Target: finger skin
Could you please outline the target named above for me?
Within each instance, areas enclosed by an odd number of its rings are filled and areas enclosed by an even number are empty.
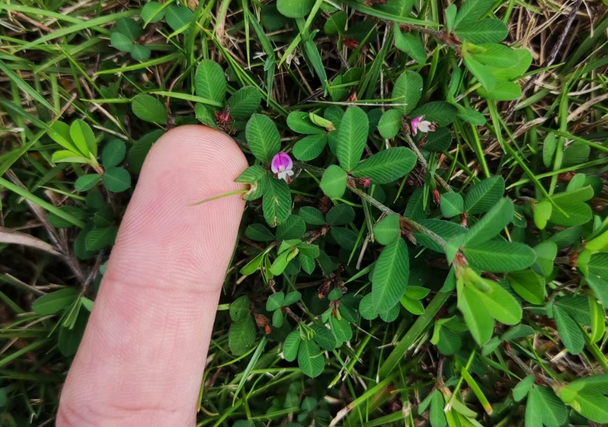
[[[234,180],[247,166],[247,161],[234,141],[220,132],[201,126],[183,126],[172,130],[161,137],[147,157],[137,186],[124,218],[83,339],[71,368],[62,393],[57,421],[57,427],[88,427],[107,426],[120,427],[195,426],[197,400],[220,292],[235,243],[244,205],[240,195],[229,196],[197,206],[190,205],[204,199],[241,188]]]

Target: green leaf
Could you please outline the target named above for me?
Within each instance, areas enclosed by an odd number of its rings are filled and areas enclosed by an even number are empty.
[[[559,427],[566,423],[568,416],[566,407],[555,395],[552,390],[546,387],[539,386],[535,386],[529,391],[526,412],[526,427],[528,427],[529,411],[535,413],[534,418],[538,419],[538,423],[531,425],[542,427],[542,423],[548,427]]]
[[[299,259],[301,266],[304,271],[310,275],[314,272],[316,265],[316,264],[314,259],[307,256],[302,253],[299,254]]]
[[[453,4],[449,6],[443,11],[445,12],[445,16],[446,28],[448,33],[452,33],[454,26],[456,22],[457,10],[457,5]]]
[[[591,256],[588,266],[589,271],[589,275],[594,275],[599,277],[604,280],[608,280],[608,253],[598,253]]]
[[[462,213],[464,209],[464,201],[462,197],[459,193],[446,193],[441,195],[441,202],[440,206],[441,210],[443,216],[447,218],[451,218]]]
[[[87,233],[85,242],[86,250],[91,251],[97,251],[111,246],[114,244],[118,231],[118,227],[103,227],[101,228],[96,228]]]
[[[257,111],[261,103],[261,94],[255,87],[247,86],[240,89],[232,95],[227,104],[230,108],[230,114],[234,119],[241,120],[247,119]]]
[[[129,18],[121,18],[116,21],[116,28],[118,31],[132,40],[136,40],[140,38],[143,32],[143,30],[140,24],[134,20]]]
[[[198,102],[195,106],[195,115],[196,119],[200,121],[203,124],[213,128],[218,129],[216,121],[215,113],[212,108]]]
[[[481,292],[477,291],[474,287],[461,285],[458,281],[458,299],[457,306],[462,313],[466,323],[472,335],[479,345],[483,345],[489,341],[492,335],[494,326],[494,321],[484,303],[481,296]]]
[[[116,167],[110,167],[105,170],[103,177],[103,181],[106,188],[110,191],[115,193],[124,191],[131,187],[131,178],[127,170],[122,168]]]
[[[301,134],[311,135],[320,134],[325,134],[325,129],[314,124],[311,120],[309,114],[303,111],[295,111],[291,112],[287,118],[287,123],[290,129],[295,132]]]
[[[87,174],[89,175],[84,175],[78,178],[75,182],[75,189],[78,191],[87,191],[94,187],[98,183],[102,180],[102,176],[98,174]]]
[[[164,15],[164,10],[163,5],[159,3],[154,1],[150,1],[145,4],[141,11],[141,16],[147,26],[148,23],[155,23],[163,19]]]
[[[590,146],[582,142],[576,141],[568,146],[568,148],[564,152],[563,159],[563,163],[565,166],[576,165],[583,163],[587,160],[590,154]]]
[[[102,155],[102,163],[105,168],[113,167],[116,166],[124,160],[126,153],[126,146],[124,142],[118,139],[114,139],[107,143],[103,150]]]
[[[592,219],[593,214],[590,206],[585,203],[573,199],[557,198],[554,197],[554,203],[557,205],[552,210],[550,221],[557,225],[569,227],[585,224]],[[565,214],[561,212],[562,210]]]
[[[247,124],[246,129],[246,138],[250,149],[253,155],[258,159],[263,162],[269,163],[272,159],[274,155],[280,151],[281,145],[280,135],[276,126],[272,120],[267,116],[259,114],[253,114]]]
[[[133,45],[130,53],[131,53],[132,58],[138,61],[142,62],[146,61],[150,58],[151,54],[151,50],[149,47],[142,45]]]
[[[531,270],[524,271],[511,273],[508,277],[508,280],[511,286],[516,293],[525,300],[533,304],[539,305],[543,305],[545,301],[545,282],[543,278],[535,273]]]
[[[411,313],[415,315],[421,315],[423,314],[425,310],[423,304],[418,300],[413,299],[406,296],[403,296],[400,301],[404,308]]]
[[[277,240],[287,240],[300,238],[306,231],[306,225],[303,219],[296,215],[290,215],[283,223],[278,225],[276,233]]]
[[[284,315],[282,311],[281,310],[277,310],[273,312],[272,319],[272,326],[276,328],[280,328],[283,326],[284,322]]]
[[[97,154],[97,143],[93,131],[87,123],[77,118],[70,126],[70,136],[72,141],[78,149],[85,157],[89,157],[90,152],[95,158]]]
[[[406,104],[393,107],[404,115],[409,115],[409,113],[415,109],[422,96],[423,82],[422,77],[417,73],[407,70],[399,76],[396,82],[392,94],[393,102],[397,104]]]
[[[608,423],[608,399],[600,394],[583,391],[577,393],[572,401],[567,403],[580,414],[592,421],[603,424]],[[564,388],[568,388],[567,384]],[[563,388],[561,392],[565,392]]]
[[[403,118],[403,114],[399,110],[395,109],[388,109],[382,116],[379,122],[378,126],[378,130],[381,136],[386,139],[391,139],[395,137],[400,132]]]
[[[415,117],[424,116],[426,120],[437,123],[440,126],[447,126],[453,122],[456,119],[458,111],[453,105],[443,101],[433,101],[425,104],[411,113],[410,117]]]
[[[57,314],[68,307],[72,305],[79,295],[77,288],[64,288],[42,296],[37,299],[32,305],[32,311],[40,315],[44,316]]]
[[[306,223],[312,225],[325,225],[326,222],[323,214],[317,209],[313,207],[306,206],[299,209],[298,215],[303,218]]]
[[[243,319],[231,324],[228,336],[230,349],[234,355],[239,356],[245,354],[253,348],[256,340],[256,328],[252,316],[248,315],[243,318]]]
[[[201,61],[196,71],[195,78],[195,90],[197,96],[220,103],[223,102],[226,94],[227,82],[222,67],[214,61],[206,59]]]
[[[270,179],[268,188],[263,197],[263,204],[264,218],[271,227],[275,227],[279,224],[285,222],[290,215],[292,202],[290,188],[284,180]]]
[[[162,103],[158,99],[146,94],[140,94],[133,98],[132,103],[132,110],[135,115],[142,120],[148,122],[152,122],[160,124],[166,124],[167,120],[167,115],[166,110]]]
[[[245,295],[238,298],[230,304],[229,311],[231,319],[235,322],[241,321],[247,316],[249,316],[250,304],[250,300],[248,296]]]
[[[488,91],[492,91],[496,86],[497,82],[495,76],[491,72],[491,70],[484,65],[479,62],[469,55],[464,55],[464,62],[468,70],[474,75],[484,88]]]
[[[492,18],[486,18],[481,20],[456,29],[455,34],[461,39],[471,43],[479,45],[486,43],[498,43],[504,40],[508,34],[508,28],[505,23],[500,20]]]
[[[521,307],[515,298],[506,290],[497,283],[491,280],[480,278],[474,285],[470,285],[474,292],[477,292],[481,301],[483,301],[485,309],[487,309],[490,315],[497,320],[502,323],[510,325],[514,325],[520,322],[522,317],[522,311]]]
[[[520,85],[517,83],[512,82],[503,80],[498,80],[491,90],[485,90],[482,88],[478,89],[479,94],[485,98],[489,100],[501,101],[505,101],[516,100],[522,96],[522,91]]]
[[[350,223],[354,220],[355,216],[355,212],[353,208],[347,205],[342,204],[334,206],[327,214],[326,217],[327,223],[334,226],[346,225]]]
[[[388,245],[384,248],[377,261],[373,272],[372,283],[372,301],[374,310],[379,313],[388,311],[398,303],[403,295],[408,283],[409,273],[409,260],[407,247],[403,239],[397,239],[396,241]]]
[[[311,11],[316,0],[277,0],[277,8],[280,13],[285,16],[291,18],[302,18],[309,14]]]
[[[352,337],[352,330],[350,324],[343,318],[339,319],[334,316],[330,316],[330,322],[331,328],[334,333],[336,337],[339,341],[349,341]]]
[[[297,357],[300,344],[302,342],[299,331],[292,331],[286,338],[283,345],[283,355],[285,359],[289,362],[294,361]]]
[[[589,337],[590,342],[596,343],[602,339],[605,333],[606,329],[606,316],[605,312],[604,307],[597,302],[595,297],[588,295],[590,317],[591,321],[591,333]]]
[[[176,32],[182,32],[188,29],[190,25],[194,20],[194,14],[189,8],[184,6],[182,7],[173,4],[165,9],[165,19],[168,25]]]
[[[505,184],[504,180],[501,176],[497,175],[482,181],[472,187],[465,198],[465,203],[464,210],[470,214],[478,214],[487,212],[500,201],[503,196],[505,189]]]
[[[477,48],[481,48],[479,51],[471,52],[471,56],[477,61],[485,65],[501,68],[508,68],[518,61],[518,55],[514,50],[507,46],[499,44],[483,44]]]
[[[275,238],[271,231],[267,229],[264,225],[260,224],[250,224],[245,231],[245,236],[250,239],[255,241],[264,242],[274,241]]]
[[[520,77],[529,69],[533,59],[531,53],[526,49],[513,49],[517,57],[517,61],[512,64],[509,68],[496,68],[492,66],[490,68],[497,79],[502,80],[511,80],[516,79]]]
[[[560,338],[570,353],[577,354],[583,350],[585,344],[583,332],[577,322],[573,319],[570,316],[564,309],[558,306],[553,306],[553,312]]]
[[[120,51],[125,52],[131,52],[134,45],[131,39],[127,36],[117,31],[113,31],[110,36],[111,45]]]
[[[400,236],[400,222],[398,214],[391,214],[379,221],[374,228],[374,235],[377,242],[383,245],[387,245],[391,244],[397,240]]]
[[[164,131],[159,129],[146,134],[135,143],[129,151],[127,158],[130,171],[139,175],[145,159],[152,146],[164,133]]]
[[[57,121],[52,125],[50,130],[48,131],[48,135],[56,142],[61,146],[67,150],[78,154],[78,150],[74,144],[71,139],[70,132],[70,126],[63,122]]]
[[[545,242],[541,243],[534,248],[536,255],[536,260],[533,266],[534,271],[541,275],[546,277],[550,275],[553,270],[553,266],[558,250],[557,246],[554,242],[550,241]]]
[[[385,150],[375,154],[357,165],[352,171],[353,176],[359,178],[370,177],[373,184],[385,184],[396,180],[404,176],[410,172],[416,164],[416,155],[409,149],[405,147],[398,147]]]
[[[586,281],[589,286],[594,292],[597,298],[602,304],[604,307],[608,307],[608,281],[602,279],[594,275],[591,274],[586,277]]]
[[[90,162],[90,158],[83,157],[79,154],[71,151],[63,150],[58,151],[54,152],[51,158],[52,162],[55,163],[65,162],[66,163],[78,163],[85,164]]]
[[[266,310],[269,311],[274,311],[278,309],[284,305],[285,296],[283,292],[278,292],[269,296],[266,305]]]
[[[439,390],[435,390],[431,393],[430,408],[430,421],[432,427],[444,427],[447,425],[447,421],[444,408],[445,408],[445,402],[444,398],[442,394]]]
[[[445,151],[450,147],[452,140],[452,134],[447,128],[443,127],[439,127],[433,132],[427,133],[427,141],[424,147],[425,150],[435,152],[441,152]]]
[[[336,165],[330,165],[323,174],[320,186],[324,193],[326,195],[331,198],[337,198],[342,197],[346,189],[347,179],[347,174],[343,169]]]
[[[508,198],[503,198],[477,223],[465,234],[463,244],[471,245],[484,242],[492,239],[500,233],[512,220],[514,211],[513,203]],[[465,201],[465,210],[466,208],[466,199]]]
[[[519,402],[525,398],[528,394],[534,384],[535,377],[532,375],[528,375],[514,387],[513,392],[513,396],[515,401]]]
[[[425,219],[418,222],[447,241],[456,236],[465,233],[466,229],[460,225],[455,223],[434,219]],[[414,236],[419,244],[432,250],[443,253],[444,249],[429,237],[424,234],[419,232],[415,232]]]
[[[303,373],[312,378],[319,376],[324,371],[325,364],[322,352],[316,344],[311,340],[306,341],[302,341],[299,346],[298,353],[298,366],[302,369]]]
[[[351,107],[347,109],[338,132],[337,156],[341,167],[346,171],[350,171],[354,169],[360,161],[367,142],[367,137],[369,129],[369,121],[367,116],[361,108],[357,107]]]
[[[372,293],[366,295],[361,299],[359,307],[359,312],[362,317],[367,320],[375,320],[378,316],[378,312],[373,308],[372,301]]]
[[[395,47],[400,50],[406,53],[419,64],[425,64],[427,57],[427,52],[420,35],[416,33],[403,33],[398,25],[394,25],[394,31]]]
[[[541,230],[545,228],[547,223],[551,216],[553,208],[553,206],[549,200],[546,199],[538,203],[532,205],[533,211],[533,218],[536,226]]]
[[[494,2],[493,0],[468,0],[463,3],[454,20],[454,27],[465,26],[475,22],[486,14],[491,9]]]
[[[492,240],[475,244],[467,244],[463,251],[470,264],[481,270],[496,273],[502,273],[523,270],[532,265],[536,258],[535,252],[527,245],[520,243],[512,243],[501,240]]]
[[[459,110],[458,117],[462,120],[473,125],[479,126],[483,126],[485,124],[486,120],[483,114],[471,108],[466,107],[461,110]]]
[[[299,161],[309,161],[318,157],[324,150],[327,144],[327,136],[323,133],[318,133],[320,134],[310,135],[305,137],[296,142],[293,148],[293,154]]]
[[[336,337],[332,331],[327,327],[315,324],[316,325],[312,325],[312,329],[315,333],[313,338],[316,343],[323,349],[327,351],[331,351],[335,350],[338,344]]]
[[[345,11],[338,11],[330,16],[326,22],[324,26],[324,32],[329,35],[335,35],[343,33],[345,29],[348,17]]]
[[[297,291],[293,291],[288,293],[285,297],[283,304],[283,306],[288,306],[293,304],[301,300],[301,293]]]
[[[347,228],[341,227],[332,227],[330,232],[332,236],[340,246],[348,250],[353,250],[357,243],[357,234],[351,230]]]

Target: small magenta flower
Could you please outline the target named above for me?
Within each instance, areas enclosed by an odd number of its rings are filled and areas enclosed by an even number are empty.
[[[418,130],[424,133],[433,132],[436,130],[435,124],[429,121],[424,120],[424,116],[414,118],[411,122],[412,134],[416,137]]]
[[[271,168],[272,172],[276,175],[278,179],[282,179],[289,183],[291,182],[291,178],[294,174],[293,169],[293,162],[289,155],[284,152],[280,152],[273,157],[271,164]]]

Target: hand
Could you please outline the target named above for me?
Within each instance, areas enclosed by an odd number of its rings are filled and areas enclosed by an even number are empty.
[[[220,132],[200,126],[185,126],[174,129],[160,138],[147,157],[136,189],[125,215],[84,336],[63,389],[57,420],[57,427],[155,427],[194,426],[201,383],[220,292],[233,251],[244,204],[238,195],[226,197],[198,206],[192,204],[212,196],[240,189],[235,179],[247,166],[247,161],[234,141]]]

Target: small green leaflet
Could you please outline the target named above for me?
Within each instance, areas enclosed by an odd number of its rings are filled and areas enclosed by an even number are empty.
[[[256,328],[252,316],[247,315],[242,319],[235,322],[230,326],[228,337],[229,341],[229,346],[233,354],[237,356],[243,355],[249,351],[254,347],[256,336]]]
[[[347,179],[347,174],[343,169],[336,165],[330,165],[325,171],[322,177],[321,184],[321,188],[325,194],[329,197],[333,198],[337,198],[342,197],[346,189]]]
[[[196,95],[203,98],[217,102],[222,103],[225,97],[227,84],[222,67],[214,61],[210,60],[202,60],[197,68],[195,76],[195,87]]]
[[[451,218],[457,215],[460,215],[464,209],[464,201],[462,197],[459,193],[446,193],[441,195],[441,201],[440,205],[441,211],[443,216],[447,218]]]
[[[407,115],[415,109],[422,95],[423,83],[422,77],[417,73],[408,70],[401,74],[395,83],[392,95],[395,104],[400,104],[393,107],[400,112],[404,115]]]
[[[464,210],[470,214],[478,214],[487,212],[499,202],[503,196],[505,189],[505,184],[504,180],[501,176],[497,175],[482,181],[474,186],[469,190],[465,199],[465,205]]]
[[[132,110],[135,115],[142,120],[149,122],[153,122],[161,124],[166,124],[167,120],[167,116],[166,109],[158,99],[146,94],[141,94],[132,99]]]
[[[536,258],[535,252],[529,247],[521,243],[512,243],[500,240],[489,240],[491,241],[465,245],[463,252],[470,264],[483,271],[498,273],[509,272],[523,270],[532,265]]]
[[[286,221],[290,214],[291,210],[291,195],[289,187],[285,181],[276,179],[269,179],[269,184],[266,192],[263,197],[263,206],[264,216],[267,222],[271,227],[275,227],[280,224]]]
[[[374,235],[377,242],[383,245],[388,245],[394,242],[399,238],[400,234],[400,222],[398,214],[389,215],[378,222],[374,228]]]
[[[253,114],[247,124],[246,131],[246,138],[250,149],[253,155],[258,159],[263,162],[269,163],[272,159],[274,155],[280,151],[281,145],[280,135],[276,126],[270,118],[264,115],[258,114]]]
[[[396,180],[404,176],[412,170],[416,163],[416,155],[409,149],[405,147],[397,147],[382,151],[374,155],[357,165],[352,171],[353,176],[359,178],[369,177],[374,184],[385,184]]]
[[[372,302],[374,310],[379,313],[387,312],[397,304],[398,304],[405,290],[408,283],[409,273],[409,260],[407,247],[404,240],[400,238],[385,247],[377,260],[372,277]]]
[[[368,117],[363,110],[358,107],[350,107],[346,112],[342,120],[338,133],[337,156],[341,167],[346,171],[350,171],[354,169],[360,161],[367,142],[367,137],[369,129],[369,122]]]
[[[318,376],[323,372],[325,364],[322,352],[315,342],[311,340],[301,341],[298,350],[298,364],[304,373],[309,377],[314,378]]]

